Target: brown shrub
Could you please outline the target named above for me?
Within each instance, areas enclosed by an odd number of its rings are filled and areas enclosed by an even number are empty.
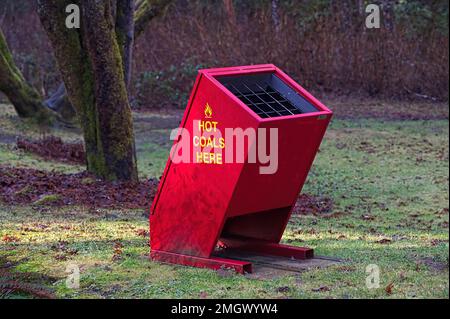
[[[328,95],[342,95],[396,98],[418,98],[428,100],[448,101],[449,67],[448,24],[446,33],[435,21],[444,1],[434,1],[430,4],[431,16],[426,18],[429,23],[421,29],[413,29],[409,20],[393,19],[389,5],[384,8],[384,21],[381,29],[365,29],[364,24],[366,15],[360,1],[281,1],[279,31],[274,27],[271,15],[270,1],[233,1],[235,8],[230,7],[230,1],[194,1],[178,0],[169,9],[165,15],[152,21],[147,30],[136,43],[134,69],[133,105],[143,107],[162,107],[175,104],[183,107],[195,79],[196,70],[203,67],[226,66],[265,63],[274,63],[287,72],[308,89],[323,96]],[[44,91],[54,88],[58,81],[58,75],[47,39],[34,12],[34,5],[30,4],[26,9],[7,12],[0,23],[14,51],[16,59],[28,78]],[[0,6],[0,14],[7,9]],[[10,1],[10,6],[18,2]]]

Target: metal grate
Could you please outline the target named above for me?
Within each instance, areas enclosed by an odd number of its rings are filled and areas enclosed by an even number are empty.
[[[221,83],[252,110],[262,118],[269,118],[282,116],[293,115],[317,111],[312,105],[273,74],[269,74],[244,76],[240,77],[231,77],[219,79]]]

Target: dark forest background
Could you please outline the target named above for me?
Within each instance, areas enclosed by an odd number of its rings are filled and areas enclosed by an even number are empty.
[[[434,101],[447,101],[449,83],[448,0],[420,1],[416,0],[388,1],[282,0],[278,1],[262,0],[192,0],[177,0],[167,10],[163,16],[153,20],[143,35],[137,39],[135,46],[132,88],[132,107],[138,109],[158,108],[171,106],[184,107],[198,68],[265,63],[275,63],[310,90],[323,96],[333,96],[371,97],[391,99],[422,99]],[[15,60],[29,82],[39,89],[45,97],[49,95],[58,87],[60,79],[48,40],[37,16],[35,0],[0,0],[0,25],[13,52]],[[369,3],[381,4],[382,22],[380,29],[365,29],[365,6]]]

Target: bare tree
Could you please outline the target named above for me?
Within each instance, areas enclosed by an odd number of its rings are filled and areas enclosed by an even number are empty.
[[[237,21],[236,20],[236,15],[233,3],[233,0],[223,0],[223,5],[229,21],[231,25],[235,26]]]
[[[132,56],[134,40],[134,19],[135,7],[134,0],[117,0],[117,5],[116,18],[115,29],[117,37],[118,43],[121,53],[123,63],[124,76],[127,89],[129,88],[131,80],[132,66]]]
[[[279,0],[271,0],[271,15],[273,24],[276,32],[278,33],[281,29],[281,24],[279,10]]]

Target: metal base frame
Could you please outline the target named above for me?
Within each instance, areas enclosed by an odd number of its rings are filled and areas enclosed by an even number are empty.
[[[181,254],[162,251],[152,250],[150,256],[152,260],[166,263],[177,264],[194,267],[211,269],[215,270],[222,269],[234,270],[238,274],[252,273],[252,263],[247,261],[243,261],[213,256],[209,258],[200,257]],[[266,243],[262,244],[252,244],[244,245],[234,248],[234,247],[229,250],[238,251],[246,251],[264,255],[277,256],[298,259],[309,259],[314,257],[313,249],[301,247],[297,247],[280,244],[270,243]]]
[[[229,259],[217,257],[205,258],[161,251],[156,251],[152,250],[150,256],[153,261],[165,262],[166,263],[177,264],[194,267],[203,268],[207,268],[215,270],[222,269],[226,269],[233,270],[241,274],[252,273],[252,264],[249,262]]]
[[[270,256],[275,256],[291,258],[300,260],[305,259],[310,259],[314,258],[314,250],[310,248],[304,247],[299,247],[286,245],[282,244],[272,243],[262,243],[253,242],[248,243],[243,243],[235,244],[226,249],[244,251]]]

